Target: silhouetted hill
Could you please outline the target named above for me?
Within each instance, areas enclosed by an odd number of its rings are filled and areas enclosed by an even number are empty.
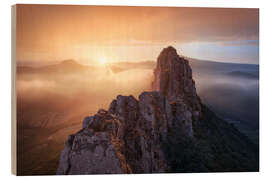
[[[46,66],[38,67],[18,66],[17,67],[17,72],[18,74],[25,73],[34,73],[38,74],[47,73],[69,73],[84,72],[88,71],[93,70],[96,68],[92,66],[90,66],[82,65],[77,62],[74,60],[68,59],[70,60],[65,60],[57,64],[50,65]]]

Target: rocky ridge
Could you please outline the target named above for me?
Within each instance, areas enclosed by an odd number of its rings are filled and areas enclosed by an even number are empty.
[[[131,96],[123,96],[119,95],[116,99],[112,101],[108,110],[101,109],[93,116],[86,117],[83,122],[82,129],[75,134],[69,136],[64,149],[61,154],[57,174],[110,174],[133,173],[154,173],[177,172],[209,172],[244,171],[258,171],[258,147],[251,143],[248,138],[231,125],[220,119],[202,103],[196,92],[195,82],[192,78],[192,71],[187,60],[179,56],[173,47],[166,47],[160,54],[157,60],[157,65],[154,71],[153,91],[149,92],[144,92],[139,96],[138,100]]]

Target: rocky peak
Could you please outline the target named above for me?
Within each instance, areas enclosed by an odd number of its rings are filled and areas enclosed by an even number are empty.
[[[192,70],[189,64],[188,60],[183,58],[178,55],[176,49],[171,46],[163,49],[159,56],[158,56],[156,68],[154,70],[154,80],[152,84],[152,88],[154,91],[158,91],[162,93],[162,95],[166,96],[171,102],[180,102],[182,101],[192,108],[194,116],[201,115],[201,102],[199,97],[197,94],[195,86],[195,82],[192,78]]]
[[[80,174],[151,173],[180,172],[192,172],[243,171],[248,170],[255,171],[258,167],[258,155],[252,143],[243,135],[233,127],[219,118],[205,106],[201,102],[199,97],[196,92],[195,83],[192,78],[192,71],[187,60],[179,56],[174,48],[170,46],[162,50],[157,60],[157,65],[154,71],[153,91],[149,92],[142,92],[138,100],[131,96],[125,96],[119,95],[112,101],[108,110],[100,109],[95,115],[84,118],[83,125],[81,130],[68,138],[66,145],[61,154],[57,174]]]

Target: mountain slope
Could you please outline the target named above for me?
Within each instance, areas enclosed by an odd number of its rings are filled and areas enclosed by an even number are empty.
[[[74,73],[79,72],[81,73],[96,69],[95,68],[95,67],[90,66],[82,65],[76,62],[75,60],[69,59],[70,60],[65,60],[57,64],[50,65],[46,66],[39,67],[33,68],[35,67],[21,66],[17,66],[17,73],[20,74],[24,73],[25,74],[29,73],[40,74],[60,73]]]
[[[258,147],[251,142],[246,136],[242,134],[232,125],[219,118],[208,108],[202,103],[196,91],[195,82],[192,78],[192,71],[187,60],[178,56],[176,51],[172,46],[164,49],[160,54],[157,61],[157,65],[154,71],[153,91],[149,92],[144,92],[139,96],[138,100],[131,96],[119,96],[111,102],[110,108],[107,110],[100,109],[94,116],[86,117],[81,130],[75,134],[69,136],[64,149],[61,154],[57,174],[83,174],[140,173],[188,172],[211,172],[244,171],[258,171],[259,166]]]

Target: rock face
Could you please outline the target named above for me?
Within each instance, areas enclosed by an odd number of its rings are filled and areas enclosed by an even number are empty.
[[[192,70],[190,66],[188,61],[183,58],[179,57],[176,51],[177,50],[170,46],[167,48],[163,49],[159,56],[157,60],[157,66],[154,72],[154,80],[152,84],[153,90],[158,91],[163,95],[167,97],[170,101],[179,101],[180,104],[182,101],[189,106],[192,110],[192,114],[194,118],[198,119],[201,113],[201,103],[200,99],[197,94],[195,86],[195,82],[192,78]]]
[[[187,60],[178,56],[176,50],[172,47],[164,48],[159,56],[156,69],[154,71],[153,92],[143,92],[137,101],[133,96],[123,96],[119,95],[116,99],[112,101],[108,110],[100,109],[94,116],[86,117],[83,122],[82,130],[73,135],[69,136],[64,149],[61,154],[57,174],[100,174],[139,173],[191,172],[216,172],[239,171],[258,171],[258,147],[251,143],[247,137],[242,134],[231,125],[220,119],[210,110],[202,104],[200,99],[196,92],[195,83],[192,77],[192,71]]]

